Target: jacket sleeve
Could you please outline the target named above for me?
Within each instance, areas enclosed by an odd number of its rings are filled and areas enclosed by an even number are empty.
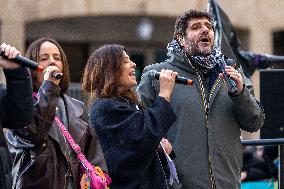
[[[161,97],[157,97],[151,108],[144,111],[135,109],[129,107],[127,103],[122,102],[115,100],[106,100],[98,106],[93,106],[91,113],[91,121],[94,126],[95,124],[96,131],[101,134],[100,141],[105,135],[123,146],[131,146],[131,148],[135,149],[139,152],[144,151],[145,153],[149,152],[146,150],[156,150],[158,146],[160,141],[165,134],[176,119],[176,115],[170,105],[166,100]]]
[[[239,72],[243,74],[242,75],[244,83],[244,88],[243,92],[239,95],[235,97],[231,96],[230,98],[234,103],[234,111],[241,128],[242,129],[248,132],[254,132],[258,130],[262,127],[265,117],[264,111],[262,106],[260,102],[255,98],[254,91],[253,87],[250,81],[243,73],[241,69],[239,69]]]
[[[56,108],[57,103],[60,92],[60,87],[53,83],[48,81],[44,81],[41,87],[38,92],[37,97],[33,97],[35,102],[34,105],[33,118],[32,123],[22,129],[17,129],[11,130],[13,134],[7,137],[8,142],[17,148],[17,144],[21,144],[20,148],[39,147],[43,145],[54,120]]]
[[[4,97],[4,106],[3,127],[10,128],[8,129],[22,128],[26,126],[32,122],[33,107],[32,90],[31,77],[30,73],[28,69],[23,67],[16,69],[4,69],[4,73],[6,78],[7,90],[7,94],[5,99]]]

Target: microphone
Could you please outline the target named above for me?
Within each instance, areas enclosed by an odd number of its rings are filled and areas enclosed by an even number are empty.
[[[193,85],[193,80],[189,79],[184,77],[176,76],[175,81],[175,83],[187,85]],[[157,72],[157,71],[153,69],[154,70],[150,70],[149,72],[149,76],[152,80],[154,78],[158,80],[159,80],[160,74],[160,72]]]
[[[63,74],[64,73],[57,73],[53,74],[52,78],[53,76],[53,80],[54,79],[58,80],[62,78]]]
[[[18,55],[14,58],[12,59],[8,59],[7,55],[6,57],[3,51],[0,51],[0,56],[1,56],[6,59],[10,60],[19,64],[25,67],[27,67],[33,70],[35,70],[39,72],[42,72],[43,71],[43,67],[35,62],[22,56]]]
[[[52,78],[58,80],[62,78],[63,74],[63,73],[56,71],[58,70],[52,70],[54,71],[50,71],[52,72],[48,74],[51,74],[49,77],[51,76]],[[46,73],[46,69],[43,73],[44,75]]]
[[[229,59],[226,59],[218,61],[217,60],[216,69],[218,73],[223,73],[223,74],[225,81],[228,85],[232,93],[234,94],[238,93],[237,85],[236,84],[234,80],[226,73],[225,68],[226,65],[232,65],[236,62],[232,59],[231,59],[227,58]]]

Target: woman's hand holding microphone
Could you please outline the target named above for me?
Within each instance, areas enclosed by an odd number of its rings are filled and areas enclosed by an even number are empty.
[[[44,80],[50,81],[58,85],[60,82],[62,75],[62,74],[59,69],[55,66],[48,66],[44,71]]]
[[[176,75],[177,77],[178,73],[171,70],[166,70],[162,69],[160,73],[160,77],[159,79],[160,85],[160,89],[159,96],[163,97],[164,98],[168,101],[170,101],[171,96],[175,83]]]

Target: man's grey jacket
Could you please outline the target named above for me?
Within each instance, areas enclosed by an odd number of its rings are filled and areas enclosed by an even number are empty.
[[[204,92],[204,83],[200,77],[192,64],[183,53],[169,53],[169,59],[159,64],[150,65],[146,67],[140,83],[137,89],[143,105],[149,107],[159,93],[159,81],[148,77],[149,70],[154,69],[158,71],[162,69],[170,69],[179,73],[179,75],[194,80],[194,84],[192,86],[177,84],[175,86],[170,103],[174,110],[177,116],[177,120],[168,132],[168,137],[172,144],[176,155],[175,163],[177,168],[178,175],[182,183],[184,189],[205,189],[212,188],[213,181],[218,189],[236,189],[240,188],[240,175],[242,167],[242,148],[240,138],[241,134],[240,129],[250,132],[254,132],[260,129],[263,124],[264,118],[263,108],[254,96],[253,88],[249,80],[242,73],[245,86],[244,91],[239,95],[235,97],[229,95],[227,87],[223,80],[218,77],[214,83],[209,94]],[[238,72],[242,72],[240,67]],[[205,103],[206,99],[208,103]]]

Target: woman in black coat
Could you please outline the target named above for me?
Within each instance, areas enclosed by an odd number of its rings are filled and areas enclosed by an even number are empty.
[[[4,137],[3,128],[14,129],[22,128],[26,126],[32,122],[33,106],[31,77],[30,73],[27,68],[25,68],[9,60],[14,58],[21,53],[13,47],[10,46],[3,43],[0,47],[0,51],[9,58],[4,58],[0,55],[0,65],[3,69],[5,75],[6,81],[6,86],[0,83],[0,189],[11,189],[12,187],[11,167],[12,163]]]
[[[137,96],[133,88],[137,85],[136,81],[135,72],[136,64],[132,62],[122,46],[118,45],[106,45],[93,52],[86,65],[83,80],[83,89],[91,94],[93,103],[91,107],[90,117],[91,123],[95,128],[104,153],[109,173],[112,180],[111,189],[148,189],[153,188],[158,189],[162,189],[166,188],[165,176],[157,153],[157,149],[162,138],[177,118],[169,103],[175,80],[177,73],[170,70],[162,70],[160,76],[160,90],[159,95],[152,107],[148,109],[144,109],[140,107]]]

